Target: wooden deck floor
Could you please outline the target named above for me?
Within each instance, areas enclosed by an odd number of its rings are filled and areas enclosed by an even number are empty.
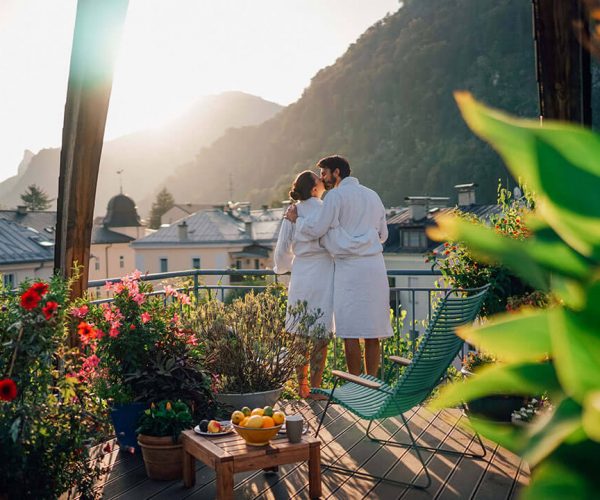
[[[490,442],[485,442],[487,457],[479,460],[439,454],[424,453],[434,482],[427,491],[404,488],[381,482],[327,472],[323,474],[323,498],[338,498],[351,500],[363,498],[405,499],[504,499],[513,498],[521,487],[528,482],[528,468],[518,457]],[[420,470],[419,463],[413,451],[395,447],[385,447],[363,438],[367,422],[356,418],[342,408],[332,406],[320,435],[322,442],[322,461],[380,475],[388,473],[391,479],[411,481]],[[112,468],[104,481],[104,499],[181,499],[186,498],[209,499],[215,496],[215,476],[212,470],[197,462],[195,487],[188,490],[183,487],[182,481],[166,482],[148,480],[140,456],[120,452],[116,448],[107,458]],[[262,472],[242,473],[235,475],[235,499],[271,499],[308,498],[308,479],[306,463],[281,466],[279,474],[266,474]],[[457,411],[447,411],[437,416],[422,408],[407,416],[411,429],[421,444],[448,449],[478,451],[472,436],[457,425],[462,415]],[[405,440],[406,432],[397,420],[390,419],[376,427],[372,433],[379,438]],[[314,429],[322,403],[293,402],[285,408],[286,413],[302,412]]]

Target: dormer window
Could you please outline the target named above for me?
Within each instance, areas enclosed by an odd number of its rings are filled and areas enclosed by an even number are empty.
[[[416,249],[425,249],[427,246],[427,240],[426,235],[423,229],[409,229],[405,230],[401,230],[401,240],[403,248]]]

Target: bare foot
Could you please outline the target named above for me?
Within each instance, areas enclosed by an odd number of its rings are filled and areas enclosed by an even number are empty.
[[[310,388],[307,382],[303,383],[299,383],[299,394],[300,398],[306,399],[306,398],[310,397]]]
[[[308,399],[314,400],[321,401],[329,399],[328,396],[321,394],[314,393],[310,393],[308,396]]]

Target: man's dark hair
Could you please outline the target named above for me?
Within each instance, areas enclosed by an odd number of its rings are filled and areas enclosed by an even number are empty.
[[[330,170],[332,173],[335,169],[339,169],[339,173],[341,178],[345,178],[349,176],[351,172],[350,166],[347,160],[341,156],[337,155],[333,155],[321,159],[317,164],[317,168],[322,168]]]

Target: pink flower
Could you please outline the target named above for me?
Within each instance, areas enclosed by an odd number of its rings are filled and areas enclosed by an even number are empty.
[[[132,296],[133,301],[137,303],[138,305],[142,305],[145,301],[145,297],[144,294],[138,293]]]
[[[186,305],[190,305],[191,304],[191,300],[189,296],[185,294],[181,293],[178,296],[178,297],[182,304]]]
[[[171,320],[174,323],[178,323],[180,319],[177,313],[173,314],[173,316]]]
[[[72,307],[69,312],[73,317],[80,318],[84,318],[87,314],[89,312],[89,308],[86,304],[78,308],[76,307]]]
[[[178,294],[177,290],[173,287],[169,285],[166,285],[164,289],[165,293],[165,294],[167,297],[172,296],[177,297]]]
[[[136,269],[135,271],[130,274],[131,278],[135,280],[139,280],[140,279],[142,274],[141,271],[140,271]]]
[[[109,281],[106,281],[105,285],[105,289],[108,291],[112,290],[114,286],[114,283]]]
[[[151,315],[147,312],[145,312],[141,314],[141,320],[144,324],[150,321],[151,319]]]

